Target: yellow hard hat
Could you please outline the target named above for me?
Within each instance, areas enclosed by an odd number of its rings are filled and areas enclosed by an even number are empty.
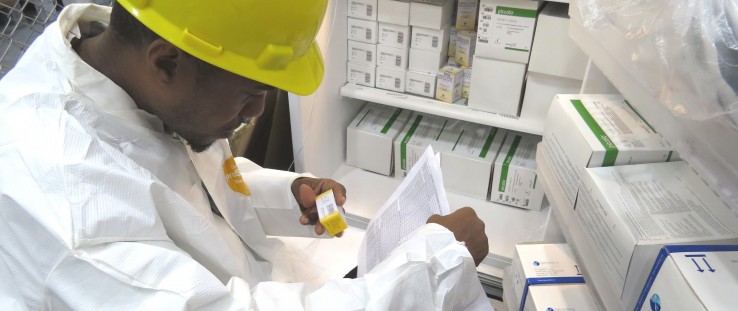
[[[206,62],[239,75],[300,95],[310,94],[317,89],[324,75],[323,60],[318,46],[314,39],[322,22],[327,6],[327,0],[239,0],[217,1],[187,0],[117,0],[121,5],[136,18],[159,36],[190,54]]]

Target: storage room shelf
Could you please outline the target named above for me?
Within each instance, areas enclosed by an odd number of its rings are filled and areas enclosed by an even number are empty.
[[[527,133],[538,135],[542,135],[545,120],[535,120],[492,113],[472,109],[458,103],[452,104],[428,98],[352,84],[348,83],[341,88],[341,96],[358,99],[415,111],[481,124]]]
[[[450,192],[446,192],[452,210],[466,206],[472,207],[480,218],[485,222],[485,231],[489,240],[489,254],[482,264],[478,267],[478,271],[488,276],[488,281],[494,282],[500,289],[503,269],[511,264],[514,251],[514,245],[519,242],[533,240],[540,240],[543,235],[549,211],[548,206],[541,211],[532,211],[511,207]],[[349,216],[354,215],[367,219],[371,219],[402,181],[397,179],[370,172],[343,164],[335,173],[332,178],[344,185],[347,190],[347,201],[344,207]]]
[[[539,144],[536,155],[537,169],[537,174],[546,194],[553,214],[558,221],[566,239],[573,251],[588,284],[601,310],[625,310],[624,306],[614,288],[607,280],[603,264],[598,258],[592,243],[587,239],[585,231],[575,214],[574,209],[570,207],[559,182],[555,178],[551,167],[544,153],[543,145]]]

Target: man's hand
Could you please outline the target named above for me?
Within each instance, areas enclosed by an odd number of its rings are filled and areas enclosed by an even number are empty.
[[[453,232],[457,241],[461,241],[465,243],[467,248],[473,257],[476,265],[478,266],[488,253],[488,239],[484,231],[485,225],[483,221],[478,218],[474,210],[469,207],[463,207],[446,216],[434,215],[428,218],[427,223],[436,223],[441,225]]]
[[[291,185],[291,189],[300,207],[302,214],[299,220],[300,224],[305,225],[314,225],[315,234],[321,235],[325,232],[325,228],[318,222],[318,214],[315,200],[318,195],[324,192],[332,189],[338,206],[343,206],[346,201],[346,191],[344,186],[334,180],[302,177],[295,180]],[[342,232],[336,235],[338,237],[342,236]]]

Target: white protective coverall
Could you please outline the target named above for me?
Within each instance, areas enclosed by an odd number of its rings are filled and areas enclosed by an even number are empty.
[[[0,308],[100,310],[106,309],[321,310],[420,310],[491,309],[483,295],[470,252],[456,242],[451,232],[436,224],[426,225],[376,268],[360,279],[338,279],[317,285],[299,282],[300,262],[290,261],[291,255],[279,240],[267,238],[266,234],[310,235],[311,228],[298,224],[299,208],[289,186],[299,174],[264,169],[241,157],[235,160],[251,194],[249,198],[233,183],[241,180],[225,140],[218,141],[205,152],[197,154],[165,132],[161,120],[139,109],[126,92],[80,59],[71,47],[70,39],[88,31],[90,21],[109,21],[110,8],[92,5],[70,5],[60,15],[58,21],[50,25],[0,83],[0,275]],[[224,217],[212,213],[208,192]]]

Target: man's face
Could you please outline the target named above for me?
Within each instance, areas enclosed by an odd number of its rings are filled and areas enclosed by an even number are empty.
[[[173,101],[168,105],[169,109],[161,109],[157,114],[167,128],[185,139],[195,152],[201,152],[205,150],[216,140],[230,137],[234,131],[242,122],[243,118],[257,117],[264,111],[264,99],[268,90],[274,89],[273,87],[242,77],[224,70],[217,69],[196,75],[191,79],[184,79],[174,87],[175,93],[169,98]]]

